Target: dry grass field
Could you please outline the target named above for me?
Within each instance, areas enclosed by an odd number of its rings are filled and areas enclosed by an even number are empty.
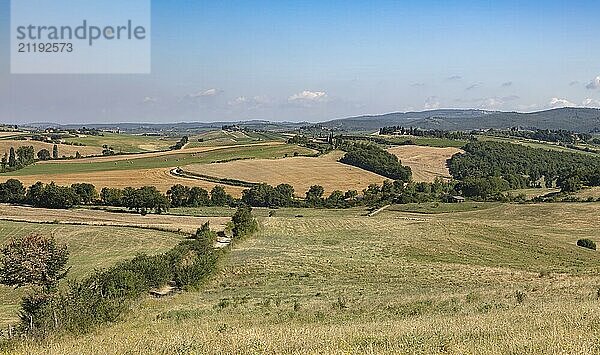
[[[145,216],[133,213],[117,213],[98,210],[81,209],[61,210],[57,210],[6,205],[0,204],[0,220],[20,221],[42,223],[72,224],[74,223],[95,226],[93,225],[123,227],[147,227],[156,228],[169,231],[181,231],[187,233],[195,233],[198,228],[207,221],[210,221],[211,228],[217,231],[224,230],[229,218],[223,217],[204,217],[182,216],[149,214]]]
[[[262,230],[258,235],[237,243],[222,263],[220,272],[200,292],[187,292],[163,300],[147,299],[122,321],[87,335],[61,337],[42,342],[26,342],[14,349],[15,353],[71,354],[91,353],[117,354],[130,353],[178,354],[343,354],[354,353],[377,354],[592,354],[600,352],[600,303],[597,299],[600,285],[600,266],[597,252],[576,247],[578,237],[598,238],[600,204],[557,204],[529,205],[495,204],[476,211],[450,212],[451,204],[440,214],[419,214],[390,210],[371,218],[356,210],[307,212],[304,218],[281,217],[261,218]]]
[[[577,197],[586,199],[591,197],[594,198],[600,198],[600,187],[590,187],[592,188],[587,188],[582,190],[577,193],[576,194]]]
[[[454,155],[463,151],[458,148],[449,147],[443,148],[407,145],[403,146],[394,147],[388,150],[391,153],[396,155],[401,160],[403,165],[407,165],[411,167],[413,175],[413,180],[419,182],[433,182],[436,177],[447,178],[451,178],[445,162]]]
[[[157,187],[160,191],[165,192],[176,184],[201,187],[210,191],[214,186],[218,184],[202,180],[188,179],[174,176],[169,173],[172,168],[157,168],[155,169],[123,170],[106,171],[85,173],[72,173],[37,175],[31,175],[19,176],[13,177],[19,180],[26,186],[30,186],[38,181],[46,183],[54,182],[59,185],[64,186],[70,185],[76,183],[90,183],[96,186],[99,192],[103,187],[118,188],[132,187],[153,186]],[[239,197],[244,189],[240,187],[223,185],[226,190],[233,196]],[[0,175],[0,181],[4,178]]]
[[[165,150],[177,142],[180,138],[168,137],[144,136],[140,135],[122,134],[103,132],[101,136],[92,136],[82,135],[78,137],[65,139],[67,142],[83,144],[87,146],[91,146],[100,148],[104,145],[109,145],[116,153],[134,153],[156,151],[161,150]]]
[[[361,191],[369,185],[374,183],[381,184],[386,178],[362,169],[340,163],[336,161],[344,154],[340,152],[333,152],[324,156],[315,158],[311,157],[296,157],[274,160],[264,159],[244,160],[213,164],[184,166],[182,170],[218,178],[227,178],[258,183],[267,183],[274,186],[279,184],[286,183],[293,186],[297,195],[302,196],[313,185],[320,185],[324,187],[326,194],[336,190],[346,191],[351,190]]]
[[[17,148],[23,146],[33,146],[36,154],[39,150],[46,149],[52,154],[54,144],[30,140],[12,140],[8,139],[6,140],[0,140],[0,155],[8,154],[11,147]],[[74,157],[78,151],[83,156],[97,155],[102,154],[102,148],[90,146],[78,146],[62,144],[58,144],[59,157]]]

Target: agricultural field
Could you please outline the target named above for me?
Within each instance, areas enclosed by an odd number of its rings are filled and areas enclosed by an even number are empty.
[[[263,228],[258,235],[237,242],[222,263],[220,272],[200,291],[182,293],[167,299],[147,299],[121,322],[80,337],[69,336],[43,342],[25,342],[16,350],[26,353],[68,354],[91,353],[230,353],[243,354],[266,353],[360,353],[399,354],[469,353],[486,354],[597,353],[600,349],[598,341],[600,267],[597,253],[574,245],[578,238],[596,238],[599,226],[600,204],[490,205],[483,209],[433,214],[418,214],[390,209],[370,218],[357,211],[321,211],[299,218],[280,216],[259,218]]]
[[[447,179],[451,178],[446,162],[449,159],[455,154],[463,152],[462,149],[450,147],[443,148],[419,146],[399,146],[388,149],[389,152],[397,156],[401,161],[403,165],[407,165],[411,168],[413,180],[419,182],[433,182],[438,177]]]
[[[540,141],[530,139],[511,137],[496,137],[484,135],[477,136],[478,140],[485,141],[492,141],[509,143],[522,145],[527,147],[558,151],[571,153],[575,153],[591,155],[597,155],[597,153],[584,151],[570,148],[562,146],[556,143]],[[582,146],[580,147],[584,148],[587,146]]]
[[[123,211],[117,213],[100,210],[81,209],[61,210],[57,210],[16,206],[12,206],[0,204],[0,220],[32,222],[39,223],[72,224],[78,224],[96,226],[132,227],[145,228],[192,234],[196,232],[197,228],[206,222],[210,222],[212,228],[216,231],[220,231],[224,230],[229,218],[223,217],[206,217],[163,215],[150,214],[145,216],[135,213],[130,213]]]
[[[201,180],[189,179],[177,177],[170,174],[170,170],[176,167],[191,164],[209,164],[213,162],[226,160],[259,158],[268,159],[283,158],[297,153],[301,155],[314,154],[313,150],[293,145],[268,143],[243,146],[225,147],[209,147],[186,149],[171,152],[149,153],[127,156],[102,157],[61,162],[46,162],[38,163],[10,173],[0,175],[0,182],[13,178],[19,179],[28,186],[38,181],[48,183],[53,181],[61,185],[69,185],[73,183],[93,183],[99,190],[103,187],[138,187],[148,185],[154,185],[162,191],[167,191],[171,186],[179,183],[190,186],[197,186],[210,189],[217,184]],[[238,197],[241,193],[242,189],[238,187],[228,186],[228,191]]]
[[[8,139],[4,140],[0,139],[0,155],[8,154],[12,146],[15,150],[22,146],[33,146],[36,154],[39,150],[46,149],[52,154],[54,144],[30,140],[10,140]],[[79,146],[64,144],[57,144],[59,157],[75,157],[77,152],[84,156],[102,155],[102,147]]]
[[[600,198],[600,187],[592,187],[590,188],[586,188],[582,190],[575,194],[577,197],[585,199],[590,198]]]
[[[83,144],[90,147],[94,147],[101,150],[104,145],[108,145],[117,153],[136,153],[157,151],[166,150],[171,146],[177,142],[180,138],[167,137],[145,136],[141,135],[121,134],[104,132],[102,136],[85,136],[83,135],[78,137],[65,139],[66,142]]]
[[[560,192],[560,188],[528,188],[524,189],[520,189],[510,190],[506,192],[511,195],[516,196],[522,194],[528,199],[532,199],[536,197],[539,197],[554,193],[556,193]]]
[[[185,147],[192,148],[210,146],[216,146],[259,143],[262,142],[277,141],[281,142],[285,141],[284,137],[276,133],[268,132],[233,132],[218,130],[204,133],[197,135],[190,136],[188,145]]]
[[[359,168],[337,162],[345,153],[336,151],[320,157],[293,157],[275,160],[261,159],[230,161],[226,163],[189,165],[181,167],[184,171],[222,179],[226,178],[255,183],[267,183],[273,186],[284,183],[292,185],[296,191],[296,195],[301,196],[313,185],[320,185],[324,187],[326,194],[336,190],[346,191],[351,190],[361,191],[371,184],[381,184],[386,178]]]
[[[180,235],[173,233],[135,228],[98,226],[79,226],[55,224],[44,224],[8,221],[0,221],[0,244],[4,244],[11,238],[37,233],[44,235],[53,235],[61,243],[67,243],[70,253],[69,264],[71,268],[68,277],[72,279],[85,277],[96,269],[109,267],[121,261],[129,259],[140,253],[157,254],[170,249],[182,239]],[[4,325],[17,322],[20,299],[26,293],[28,289],[20,289],[16,290],[0,285],[0,329],[4,329]],[[1,216],[5,217],[5,207],[2,207]]]
[[[390,143],[404,145],[407,141],[411,141],[411,145],[425,146],[443,148],[453,147],[454,148],[460,148],[469,142],[465,140],[456,140],[444,138],[425,137],[421,137],[406,135],[401,136],[393,135],[381,135],[377,134],[377,136],[382,137],[387,139]]]

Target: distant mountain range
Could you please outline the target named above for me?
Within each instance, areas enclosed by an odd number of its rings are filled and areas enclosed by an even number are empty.
[[[584,133],[595,131],[600,131],[600,109],[590,108],[561,108],[531,113],[508,112],[467,109],[447,109],[415,112],[392,113],[380,115],[362,116],[339,119],[318,123],[323,127],[346,131],[375,131],[384,126],[394,126],[417,127],[423,129],[458,130],[462,131],[493,128],[498,129],[515,127],[545,129],[562,129]],[[50,123],[35,123],[28,126],[41,128],[58,127],[65,129],[82,127],[105,129],[119,129],[132,132],[163,131],[181,132],[219,128],[225,125],[237,125],[251,129],[272,130],[291,130],[306,126],[314,125],[314,123],[301,122],[297,123],[289,122],[274,122],[258,120],[252,121],[226,122],[218,122],[162,123],[158,124],[142,123],[135,123],[68,125],[61,125]]]
[[[600,131],[600,109],[590,108],[561,108],[530,113],[473,110],[438,110],[418,112],[395,113],[373,116],[362,116],[335,120],[323,123],[324,126],[348,131],[373,131],[384,126],[410,126],[425,129],[456,130],[470,130],[494,128],[498,129],[516,127],[544,129],[562,129],[579,132]]]

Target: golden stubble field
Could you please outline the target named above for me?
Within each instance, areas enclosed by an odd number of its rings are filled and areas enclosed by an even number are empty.
[[[222,163],[199,165],[189,165],[181,168],[186,171],[218,178],[226,178],[258,183],[267,183],[274,186],[279,184],[286,183],[293,186],[297,195],[302,196],[313,185],[320,185],[324,187],[326,194],[336,190],[346,191],[351,190],[361,191],[371,184],[381,184],[386,178],[362,169],[337,162],[343,156],[343,152],[336,151],[320,157],[294,157],[275,160],[265,159],[243,160]]]
[[[122,212],[118,213],[99,210],[80,209],[62,210],[57,210],[6,205],[0,203],[0,220],[31,222],[42,223],[72,224],[74,223],[95,226],[138,227],[147,227],[156,228],[168,231],[179,231],[187,233],[195,233],[198,228],[207,221],[210,222],[211,228],[217,231],[222,231],[229,220],[227,217],[203,217],[164,215],[149,214],[145,216],[139,214]]]
[[[600,282],[600,265],[597,252],[576,247],[578,237],[598,238],[600,204],[492,205],[484,210],[426,215],[388,210],[368,219],[359,210],[307,212],[303,218],[284,217],[284,209],[275,217],[261,218],[262,230],[258,235],[238,242],[223,261],[219,272],[200,292],[186,292],[164,300],[148,299],[120,322],[85,335],[56,338],[44,343],[29,342],[14,350],[18,353],[76,354],[95,353],[310,354],[449,354],[592,354],[600,352],[600,303],[597,299]]]
[[[54,144],[30,140],[0,140],[0,155],[8,154],[12,146],[15,150],[22,146],[33,146],[36,154],[39,150],[46,149],[52,154]],[[83,156],[99,155],[102,154],[102,148],[90,146],[78,146],[62,144],[58,144],[59,157],[67,156],[68,157],[74,157],[78,151]]]
[[[180,184],[192,187],[197,186],[210,191],[214,186],[219,185],[223,186],[227,192],[234,196],[239,197],[244,189],[240,187],[219,184],[202,180],[190,179],[177,177],[170,174],[171,168],[157,168],[153,169],[118,170],[80,173],[49,174],[41,175],[29,175],[10,177],[3,179],[14,178],[19,180],[26,186],[30,186],[39,181],[46,183],[54,182],[58,185],[65,186],[69,186],[76,183],[90,183],[94,185],[98,191],[105,187],[116,188],[154,186],[162,192],[168,191],[173,185]]]
[[[450,179],[450,174],[447,167],[446,162],[449,159],[455,154],[464,152],[460,149],[451,147],[443,148],[420,146],[399,146],[388,149],[389,152],[395,155],[401,160],[402,164],[411,167],[413,180],[419,182],[433,182],[436,177],[446,178]]]

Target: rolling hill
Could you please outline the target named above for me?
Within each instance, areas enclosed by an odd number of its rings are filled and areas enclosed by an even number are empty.
[[[372,131],[384,126],[410,126],[425,129],[456,130],[466,130],[519,127],[545,129],[562,129],[580,132],[588,132],[600,129],[600,109],[588,108],[562,108],[530,113],[508,112],[473,110],[440,110],[417,112],[395,113],[373,116],[363,116],[333,120],[322,124],[326,127],[349,131]]]

